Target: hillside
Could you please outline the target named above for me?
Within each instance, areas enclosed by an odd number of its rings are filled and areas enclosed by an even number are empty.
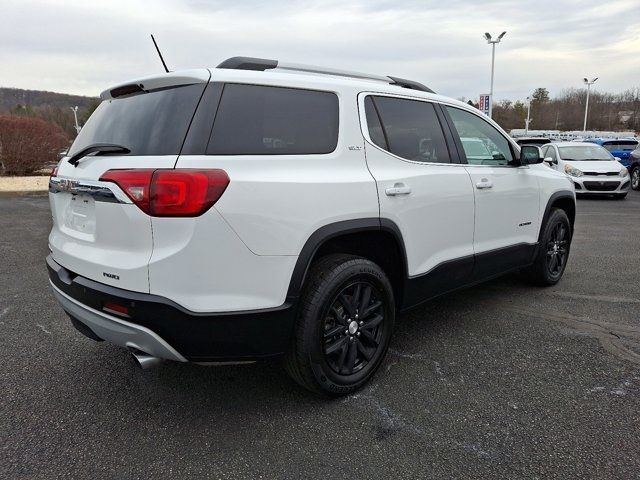
[[[75,106],[79,106],[79,112],[85,111],[92,106],[95,102],[99,100],[97,97],[90,97],[35,90],[26,90],[14,88],[0,88],[0,113],[7,113],[18,105],[28,105],[34,108],[47,107],[51,107],[66,108]]]
[[[74,116],[71,108],[78,105],[78,122],[82,126],[99,103],[99,98],[65,94],[46,91],[28,90],[13,88],[0,88],[0,115],[7,114],[36,117],[58,125],[65,131],[70,138],[74,138],[76,134]]]

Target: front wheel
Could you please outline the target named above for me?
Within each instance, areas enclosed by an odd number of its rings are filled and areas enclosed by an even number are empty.
[[[553,209],[550,213],[548,219],[544,225],[535,261],[525,272],[528,278],[534,283],[543,286],[548,286],[556,284],[561,278],[567,265],[572,237],[572,233],[571,224],[567,215],[564,210],[558,209]]]
[[[395,315],[395,307],[392,287],[386,275],[378,265],[366,259],[350,255],[337,254],[323,257],[311,267],[301,300],[293,343],[285,359],[285,368],[294,380],[311,391],[335,396],[348,394],[363,386],[372,376],[383,360],[390,341]]]
[[[640,190],[640,166],[637,166],[632,170],[631,175],[631,186],[633,190]]]

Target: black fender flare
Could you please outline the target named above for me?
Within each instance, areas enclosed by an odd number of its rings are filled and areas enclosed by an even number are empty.
[[[567,190],[562,190],[554,193],[550,196],[548,200],[541,220],[538,238],[538,242],[540,242],[542,234],[552,206],[557,200],[565,198],[570,199],[574,206],[574,213],[576,208],[576,204],[574,192]],[[572,221],[572,231],[573,229],[574,218]]]
[[[331,223],[318,228],[314,233],[310,235],[302,248],[297,260],[291,277],[287,295],[287,299],[295,299],[299,296],[312,260],[318,250],[324,243],[333,238],[344,235],[368,231],[382,231],[387,232],[393,235],[399,246],[403,261],[403,266],[405,277],[408,275],[408,270],[406,252],[402,235],[398,226],[392,221],[385,218],[373,217],[365,218],[353,219]]]

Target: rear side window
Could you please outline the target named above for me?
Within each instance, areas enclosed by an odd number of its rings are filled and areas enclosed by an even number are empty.
[[[338,142],[339,116],[338,99],[335,93],[287,88],[237,84],[225,84],[219,104],[206,154],[223,155],[281,155],[304,154],[325,154],[334,151]]]
[[[414,161],[436,163],[450,163],[450,158],[443,132],[434,107],[431,103],[390,97],[378,97],[372,97],[372,102],[368,108],[365,100],[365,111],[371,140],[377,145],[402,158]],[[380,120],[376,121],[376,110]]]
[[[91,144],[100,143],[109,143],[125,146],[131,151],[130,155],[175,155],[179,153],[193,115],[206,84],[193,84],[139,94],[127,97],[105,100],[96,109],[78,135],[69,152],[72,155]]]

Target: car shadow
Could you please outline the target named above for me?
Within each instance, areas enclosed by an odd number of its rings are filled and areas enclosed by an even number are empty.
[[[281,359],[245,365],[206,366],[188,363],[166,362],[160,367],[145,371],[140,369],[129,355],[121,349],[112,345],[101,343],[94,346],[94,352],[102,361],[96,362],[105,367],[99,372],[82,369],[94,382],[88,378],[78,384],[87,386],[86,395],[96,396],[93,385],[97,375],[105,378],[106,397],[117,396],[134,397],[140,405],[155,405],[162,401],[162,410],[180,416],[188,404],[189,415],[197,414],[205,418],[210,416],[212,409],[233,406],[232,410],[225,410],[225,415],[242,417],[242,412],[259,410],[274,415],[286,404],[287,416],[313,407],[341,401],[310,393],[291,380],[282,367]],[[445,333],[453,344],[459,344],[464,349],[465,327],[479,323],[468,315],[474,303],[491,303],[493,298],[516,295],[528,288],[517,275],[509,275],[482,285],[441,296],[398,316],[391,348],[373,382],[387,378],[388,365],[395,362],[394,357],[419,348],[429,349],[434,337],[440,337]],[[388,375],[398,374],[396,369]],[[413,388],[409,383],[406,388]]]

